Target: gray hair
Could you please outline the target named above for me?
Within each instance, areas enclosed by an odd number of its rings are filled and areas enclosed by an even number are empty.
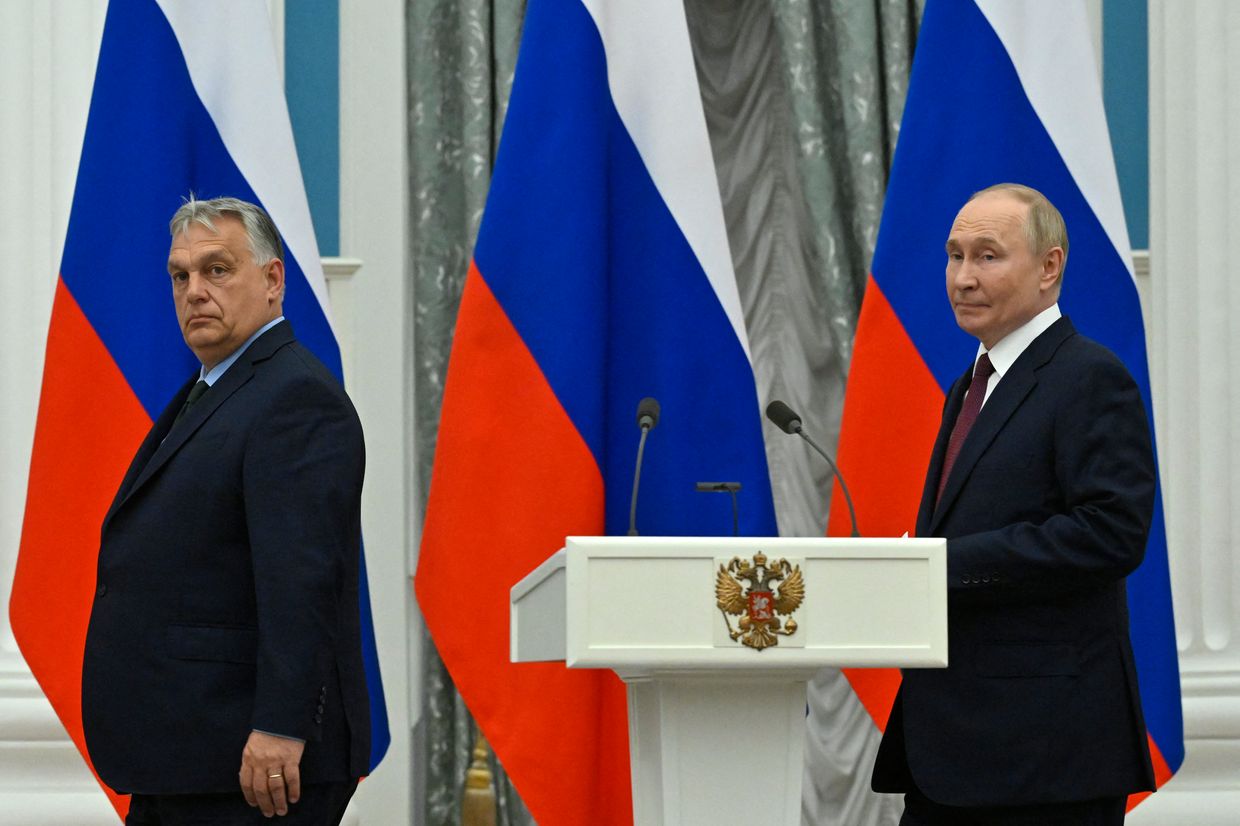
[[[1023,228],[1031,251],[1039,256],[1056,246],[1062,248],[1064,254],[1061,266],[1060,281],[1061,285],[1066,267],[1069,245],[1066,224],[1060,212],[1040,191],[1024,185],[1015,183],[999,183],[976,192],[969,198],[970,202],[984,195],[995,193],[1004,193],[1027,205],[1028,215]]]
[[[196,223],[214,232],[219,232],[212,220],[222,217],[231,217],[239,220],[243,225],[255,263],[264,266],[274,260],[284,260],[283,246],[278,231],[268,214],[259,206],[236,198],[224,197],[198,201],[192,192],[171,219],[169,226],[171,236],[175,237],[186,232],[191,224]]]

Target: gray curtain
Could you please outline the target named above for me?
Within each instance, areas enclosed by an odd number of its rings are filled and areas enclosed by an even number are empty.
[[[525,0],[409,0],[406,6],[410,183],[409,187],[411,276],[414,282],[415,442],[420,511],[424,510],[435,449],[437,425],[457,309],[481,217],[512,82]],[[432,643],[424,646],[424,705],[415,737],[415,788],[419,797],[421,822],[430,826],[458,826],[463,785],[477,731]],[[500,826],[533,822],[501,769],[494,765]]]
[[[922,0],[780,0],[776,2],[684,0],[761,400],[781,398],[803,414],[809,428],[830,447],[837,439],[853,333],[877,232],[886,180],[898,131]],[[428,487],[452,326],[481,213],[512,77],[524,1],[518,0],[408,0],[412,258],[415,304],[416,444],[420,490]],[[820,673],[811,688],[804,813],[805,823],[895,824],[901,801],[869,793],[868,772],[878,740],[873,725],[838,670]],[[426,824],[458,824],[461,787],[474,735],[472,724],[432,646],[428,645],[418,763]],[[821,536],[825,526],[830,473],[804,451],[803,444],[768,430],[767,450],[781,534]],[[501,772],[498,793],[500,825],[532,822]]]
[[[760,400],[783,399],[804,418],[807,428],[832,451],[838,436],[853,335],[880,220],[882,203],[905,97],[921,4],[918,0],[735,2],[728,0],[687,0],[686,9],[750,344]],[[822,671],[810,685],[802,821],[860,826],[898,823],[903,801],[869,791],[869,770],[880,739],[873,723],[838,669]],[[814,536],[824,533],[831,487],[830,469],[800,443],[765,422],[767,454],[781,535]]]

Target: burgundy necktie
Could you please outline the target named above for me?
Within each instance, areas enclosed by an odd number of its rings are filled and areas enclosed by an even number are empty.
[[[941,497],[947,481],[964,442],[975,422],[985,399],[987,386],[990,375],[995,371],[987,353],[983,354],[976,362],[974,374],[961,410],[954,425],[945,454],[935,502]]]

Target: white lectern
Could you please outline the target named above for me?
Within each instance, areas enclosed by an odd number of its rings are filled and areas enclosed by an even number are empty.
[[[610,668],[626,682],[635,822],[641,826],[709,824],[799,824],[807,682],[820,667],[944,667],[947,663],[946,559],[943,539],[841,539],[674,537],[568,537],[565,545],[511,590],[511,657],[514,662],[565,661],[569,668]]]

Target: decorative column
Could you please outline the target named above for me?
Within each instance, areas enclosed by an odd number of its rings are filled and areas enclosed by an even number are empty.
[[[1135,811],[1131,824],[1193,823],[1206,825],[1232,823],[1240,803],[1240,617],[1240,565],[1236,561],[1240,538],[1240,289],[1235,264],[1240,247],[1240,5],[1223,0],[1150,0],[1150,167],[1151,199],[1150,358],[1183,690],[1187,759],[1178,776],[1160,793]]]
[[[408,260],[408,162],[405,24],[406,4],[403,0],[340,2],[340,253],[365,262],[346,285],[330,279],[334,325],[341,340],[347,386],[366,430],[367,464],[362,514],[371,601],[392,741],[384,761],[358,789],[344,824],[361,826],[419,823],[412,736],[419,699],[422,629],[411,589],[418,513],[413,435],[413,300]]]

